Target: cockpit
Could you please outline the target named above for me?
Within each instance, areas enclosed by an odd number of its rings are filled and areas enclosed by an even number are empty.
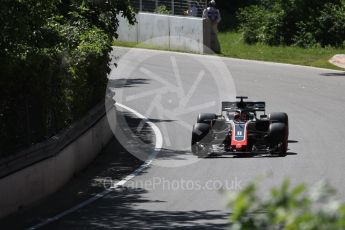
[[[256,120],[256,117],[254,112],[248,111],[244,111],[238,110],[240,111],[230,112],[226,112],[226,118],[229,120],[233,120],[235,122],[247,122],[249,120],[254,121],[252,120]]]

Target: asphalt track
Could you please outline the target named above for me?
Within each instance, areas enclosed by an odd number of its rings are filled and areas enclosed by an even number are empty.
[[[231,74],[227,79],[218,78],[220,69],[212,69],[213,63],[220,61],[216,57],[136,49],[128,56],[128,49],[118,47],[113,54],[123,56],[119,64],[127,65],[134,68],[126,73],[114,69],[110,76],[110,86],[116,90],[116,99],[120,102],[144,115],[157,125],[163,134],[163,148],[151,166],[135,177],[121,189],[112,192],[93,203],[47,226],[46,229],[87,229],[138,228],[142,229],[163,228],[177,228],[196,229],[227,228],[227,218],[231,211],[226,206],[226,194],[219,192],[220,187],[234,192],[259,176],[265,176],[260,185],[262,195],[268,194],[271,187],[280,184],[285,177],[291,178],[292,184],[306,183],[311,185],[321,180],[326,180],[337,189],[339,198],[345,200],[345,131],[344,127],[345,107],[345,73],[331,70],[261,62],[222,58],[220,60],[227,68]],[[219,112],[221,100],[231,100],[235,94],[248,96],[253,100],[264,100],[267,104],[267,112],[281,111],[288,112],[290,121],[289,151],[286,157],[235,158],[227,156],[200,160],[191,155],[188,149],[191,136],[191,128],[199,112]],[[234,84],[230,91],[228,86],[231,82],[231,75]],[[119,125],[125,128],[126,124],[119,121]],[[126,140],[119,140],[125,144]]]

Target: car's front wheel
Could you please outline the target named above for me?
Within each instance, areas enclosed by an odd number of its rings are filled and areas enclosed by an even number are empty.
[[[208,151],[203,148],[199,145],[203,144],[205,145],[210,142],[210,129],[211,129],[210,125],[202,123],[198,123],[193,126],[193,127],[191,143],[191,150],[193,154],[199,157],[203,158],[208,156]]]

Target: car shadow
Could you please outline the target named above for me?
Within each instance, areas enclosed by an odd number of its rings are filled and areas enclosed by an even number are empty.
[[[299,154],[295,152],[288,151],[286,154],[286,156],[273,155],[267,154],[234,154],[216,155],[211,155],[205,158],[218,158],[222,159],[229,158],[237,159],[248,158],[284,158],[288,156],[294,156]]]
[[[291,143],[298,143],[298,141],[294,140],[288,140],[289,145]]]
[[[319,75],[323,76],[338,77],[345,77],[345,72],[331,72],[329,73],[322,73]]]
[[[139,85],[146,84],[148,84],[150,80],[151,79],[139,78],[128,79],[124,78],[119,78],[121,79],[110,79],[108,82],[108,87],[115,88],[124,88],[135,87]]]
[[[288,152],[287,151],[286,156],[273,155],[265,154],[254,154],[248,155],[250,154],[240,155],[212,155],[205,158],[203,159],[212,159],[216,158],[223,159],[230,159],[228,158],[234,159],[238,159],[255,158],[284,158],[288,156],[298,155],[298,153],[292,152]]]

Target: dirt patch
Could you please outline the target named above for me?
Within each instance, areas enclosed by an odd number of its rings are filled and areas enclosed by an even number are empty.
[[[341,68],[344,68],[345,70],[345,54],[339,54],[335,55],[328,61],[332,64]]]

